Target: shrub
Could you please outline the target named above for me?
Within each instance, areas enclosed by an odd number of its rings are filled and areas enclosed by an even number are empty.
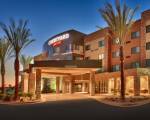
[[[148,93],[148,90],[147,89],[143,89],[142,91],[141,89],[141,93]]]
[[[4,98],[3,100],[5,101],[9,101],[13,100],[13,95],[11,94],[7,94]]]
[[[33,96],[33,94],[31,93],[26,93],[26,97],[29,97],[30,99],[31,100]]]
[[[3,100],[5,96],[5,94],[0,94],[0,100]]]

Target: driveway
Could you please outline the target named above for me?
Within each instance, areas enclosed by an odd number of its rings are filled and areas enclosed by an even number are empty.
[[[121,108],[109,106],[89,98],[85,99],[83,99],[73,100],[48,102],[36,104],[20,105],[0,105],[0,120],[11,120],[9,119],[16,120],[106,120],[111,119],[118,120],[127,119],[125,120],[135,119],[146,120],[150,119],[150,104],[145,105],[143,106],[131,108]]]

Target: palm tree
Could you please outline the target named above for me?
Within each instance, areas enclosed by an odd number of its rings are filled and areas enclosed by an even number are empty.
[[[112,38],[117,40],[119,45],[120,45],[120,61],[121,79],[121,97],[123,101],[125,98],[125,85],[124,68],[124,52],[125,38],[130,31],[131,27],[132,26],[134,22],[133,23],[133,18],[138,8],[138,6],[133,9],[132,9],[125,4],[124,2],[122,7],[119,0],[116,0],[115,3],[115,7],[113,8],[112,4],[107,2],[104,8],[98,10],[103,18],[108,25],[111,35],[110,34],[111,38]]]
[[[29,67],[29,65],[33,59],[31,56],[29,56],[21,55],[20,58],[20,63],[22,64],[23,70],[24,71],[28,69]]]
[[[11,56],[12,51],[10,42],[4,38],[0,38],[0,57],[1,67],[1,71],[2,85],[2,94],[4,94],[5,90],[5,64],[6,62]]]
[[[5,34],[7,38],[11,44],[14,52],[15,58],[14,66],[15,72],[15,100],[18,98],[18,89],[19,73],[19,67],[20,69],[19,62],[19,56],[22,50],[35,40],[31,39],[31,32],[27,25],[28,23],[28,21],[26,20],[19,20],[17,24],[16,21],[12,19],[10,19],[10,23],[11,24],[7,25],[3,23],[0,23],[0,25]]]

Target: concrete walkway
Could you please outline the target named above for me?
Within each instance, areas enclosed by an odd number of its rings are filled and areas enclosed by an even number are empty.
[[[88,94],[82,93],[67,94],[54,94],[50,93],[52,94],[42,94],[41,99],[42,102],[49,101],[63,101],[66,100],[64,101],[69,100],[75,100],[86,99],[90,96]]]

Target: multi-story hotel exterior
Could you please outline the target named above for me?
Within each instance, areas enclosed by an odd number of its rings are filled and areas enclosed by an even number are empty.
[[[38,99],[40,96],[42,85],[41,87],[42,78],[45,77],[56,81],[56,93],[64,93],[83,92],[90,93],[90,95],[106,93],[110,93],[109,94],[120,91],[120,62],[119,55],[120,57],[119,49],[119,45],[117,44],[117,40],[113,40],[108,37],[109,28],[104,28],[88,35],[82,33],[75,30],[69,30],[54,36],[46,41],[44,45],[44,52],[39,55],[34,57],[34,64],[30,65],[29,74],[23,74],[22,77],[23,83],[28,80],[28,88],[23,86],[23,90],[26,92],[36,93]],[[150,93],[150,69],[148,68],[150,65],[150,10],[146,10],[141,15],[141,19],[137,20],[133,25],[129,34],[126,36],[124,48],[124,60],[126,84],[126,94],[132,94],[137,95]]]

